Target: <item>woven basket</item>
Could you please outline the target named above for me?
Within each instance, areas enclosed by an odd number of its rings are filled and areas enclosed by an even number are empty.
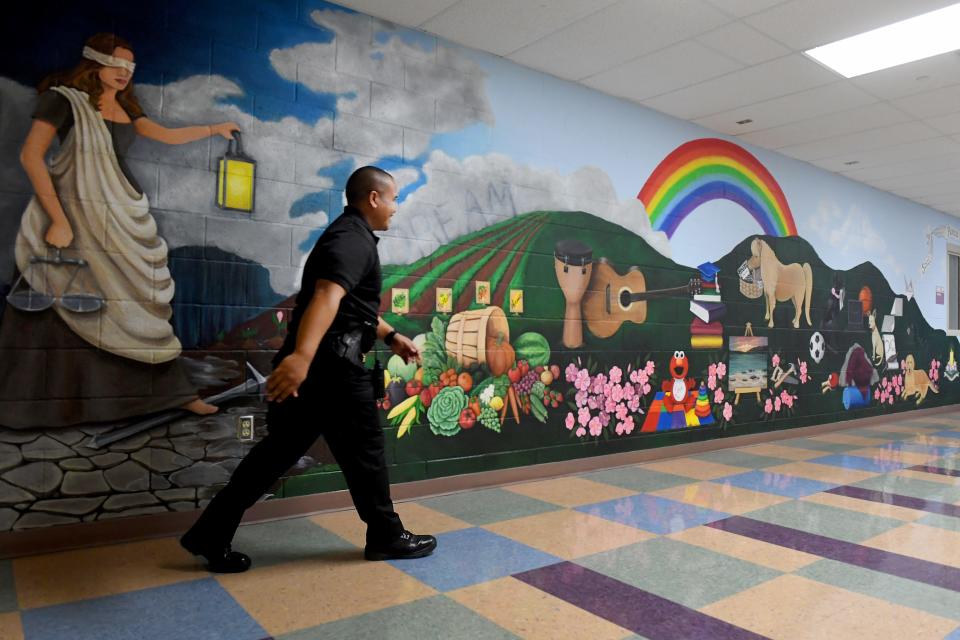
[[[745,261],[738,270],[740,292],[746,297],[752,299],[760,298],[763,294],[763,284],[760,273],[760,269],[749,269]],[[744,278],[744,274],[749,270],[749,276]]]

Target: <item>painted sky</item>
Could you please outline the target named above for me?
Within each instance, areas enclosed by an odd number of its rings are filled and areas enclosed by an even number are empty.
[[[692,139],[717,135],[708,130],[528,69],[493,56],[437,42],[433,37],[374,20],[372,58],[382,62],[386,73],[393,57],[435,56],[440,48],[460,65],[474,67],[486,74],[472,86],[452,84],[449,91],[474,92],[485,108],[425,140],[417,153],[379,155],[375,157],[318,157],[309,185],[289,207],[289,218],[316,229],[300,239],[299,250],[305,253],[324,226],[339,210],[337,190],[358,162],[375,162],[396,173],[403,187],[398,229],[381,244],[386,263],[419,257],[453,236],[486,224],[484,217],[449,212],[464,209],[463,193],[490,193],[484,181],[505,173],[522,174],[538,188],[527,194],[515,193],[510,203],[519,208],[580,208],[615,221],[640,234],[678,262],[691,265],[723,255],[746,236],[760,232],[760,227],[740,206],[717,200],[699,207],[681,223],[667,246],[653,233],[635,197],[657,164],[680,144]],[[339,34],[357,36],[369,19],[320,0],[255,2],[244,10],[228,11],[212,0],[165,3],[144,2],[124,12],[104,2],[76,3],[49,26],[54,47],[25,33],[3,45],[12,55],[5,57],[0,75],[31,87],[44,71],[73,64],[87,34],[113,29],[135,42],[138,64],[136,79],[150,107],[151,87],[179,87],[185,104],[190,97],[194,103],[180,114],[183,118],[200,118],[216,111],[256,128],[263,135],[250,141],[259,157],[283,156],[285,148],[269,141],[294,131],[309,135],[356,106],[357,95],[349,86],[297,74],[298,62],[324,60]],[[934,289],[945,281],[942,239],[935,244],[936,260],[921,279],[920,266],[927,253],[926,230],[955,222],[953,218],[761,149],[746,146],[774,176],[786,195],[800,235],[810,241],[828,264],[842,270],[870,258],[885,274],[895,291],[904,291],[906,280],[913,280],[920,306],[933,326],[944,326],[944,307],[934,305]],[[438,179],[444,169],[469,176],[450,184]],[[286,276],[274,288],[287,293],[295,284]],[[151,13],[169,27],[157,30]],[[212,47],[203,34],[215,33]]]

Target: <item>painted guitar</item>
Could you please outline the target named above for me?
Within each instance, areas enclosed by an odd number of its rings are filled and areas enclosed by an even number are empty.
[[[691,278],[687,285],[678,287],[647,291],[643,274],[638,267],[630,267],[626,274],[621,276],[605,258],[600,258],[594,262],[590,283],[583,300],[583,313],[590,332],[598,338],[609,338],[617,332],[624,322],[633,322],[639,324],[645,322],[647,313],[646,300],[658,297],[667,297],[677,295],[695,295],[701,293],[701,281],[699,277]]]

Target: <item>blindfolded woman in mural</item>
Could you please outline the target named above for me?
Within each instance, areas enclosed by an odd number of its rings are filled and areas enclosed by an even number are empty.
[[[179,406],[199,414],[215,412],[216,408],[201,401],[178,360],[182,349],[170,323],[174,286],[167,264],[167,244],[159,235],[147,198],[123,159],[137,135],[169,144],[184,144],[219,134],[228,140],[239,127],[234,123],[167,129],[146,117],[134,94],[132,80],[135,64],[131,44],[111,34],[98,34],[86,40],[80,63],[69,71],[52,75],[41,83],[33,123],[21,152],[21,161],[35,192],[23,214],[14,252],[21,282],[31,290],[24,306],[12,297],[0,323],[0,425],[13,428],[50,427],[119,420]],[[61,146],[48,167],[44,159],[56,135]],[[81,288],[85,294],[70,296]]]

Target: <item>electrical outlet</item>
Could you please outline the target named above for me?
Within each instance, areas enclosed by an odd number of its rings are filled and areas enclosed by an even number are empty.
[[[255,421],[253,415],[243,415],[237,417],[237,436],[240,441],[252,441],[254,438],[254,429]]]

